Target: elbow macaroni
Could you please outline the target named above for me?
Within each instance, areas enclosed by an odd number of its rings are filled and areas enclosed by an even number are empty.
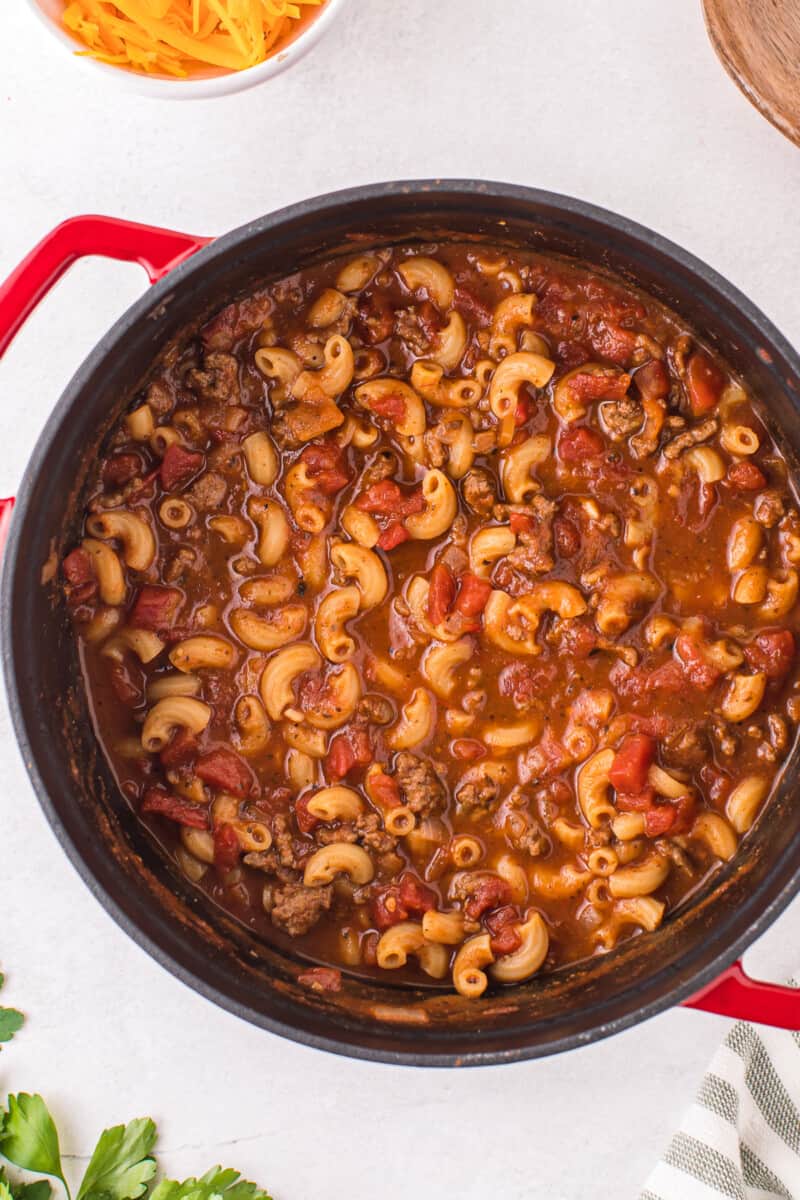
[[[655,299],[545,255],[472,241],[431,248],[365,248],[242,296],[164,350],[132,408],[109,433],[71,528],[86,532],[59,565],[54,552],[43,566],[42,581],[56,581],[76,630],[101,736],[134,811],[142,811],[188,885],[207,887],[236,917],[302,938],[301,954],[363,972],[396,971],[411,988],[451,977],[462,1007],[483,995],[646,934],[634,955],[661,952],[661,927],[707,875],[711,890],[766,806],[800,723],[800,521],[789,470],[746,388]],[[337,989],[337,978],[300,973],[300,986]],[[416,1009],[414,1020],[432,1019],[436,1003]]]

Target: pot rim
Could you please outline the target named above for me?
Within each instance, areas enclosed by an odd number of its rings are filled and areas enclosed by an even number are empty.
[[[212,260],[291,221],[316,218],[347,205],[397,197],[447,194],[548,206],[565,215],[591,220],[635,243],[644,244],[698,278],[737,309],[757,329],[765,346],[778,352],[800,377],[800,357],[770,320],[730,282],[697,257],[656,232],[624,216],[576,198],[527,186],[480,180],[438,179],[381,182],[327,193],[278,209],[219,236],[172,270],[126,310],[88,354],[63,391],[35,445],[20,484],[4,558],[0,595],[0,628],[6,689],[16,737],[37,798],[57,839],[83,881],[118,925],[161,966],[207,999],[236,1016],[295,1042],[349,1057],[397,1065],[424,1066],[469,1066],[508,1063],[558,1053],[613,1035],[682,1002],[708,985],[776,919],[800,889],[800,863],[788,876],[780,891],[761,908],[745,931],[724,943],[724,948],[678,981],[675,968],[661,968],[663,978],[649,977],[647,983],[660,989],[655,998],[637,1004],[638,984],[613,997],[622,1011],[590,1028],[553,1038],[544,1045],[457,1052],[429,1053],[356,1044],[346,1038],[318,1034],[264,1014],[234,996],[235,987],[208,982],[189,960],[194,957],[185,939],[151,935],[137,918],[147,897],[139,891],[125,905],[95,873],[62,818],[38,768],[35,747],[28,733],[21,697],[24,685],[15,660],[16,650],[11,631],[12,591],[18,564],[24,553],[20,532],[30,505],[34,481],[87,379],[109,355],[133,325],[167,299]]]

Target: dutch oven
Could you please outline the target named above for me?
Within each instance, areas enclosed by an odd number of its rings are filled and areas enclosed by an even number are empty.
[[[157,353],[179,331],[264,280],[276,279],[341,252],[397,242],[488,241],[568,256],[639,285],[695,327],[747,381],[766,409],[766,419],[793,469],[800,454],[800,359],[766,317],[728,282],[688,253],[637,224],[581,201],[523,187],[479,181],[439,181],[378,184],[315,198],[266,216],[213,240],[102,217],[75,217],[52,230],[0,288],[0,354],[51,284],[80,256],[101,255],[141,263],[153,285],[97,343],[51,412],[22,479],[17,500],[0,502],[0,535],[7,531],[0,610],[3,657],[9,702],[23,757],[42,807],[67,855],[102,905],[141,946],[188,985],[227,1009],[271,1031],[320,1048],[357,1057],[416,1065],[472,1065],[511,1061],[562,1051],[610,1035],[677,1003],[800,1030],[800,992],[750,980],[735,960],[793,898],[800,884],[800,806],[794,801],[798,768],[796,748],[767,807],[736,856],[656,932],[630,939],[614,951],[471,1001],[435,990],[345,976],[341,992],[316,993],[296,982],[307,963],[261,941],[190,886],[146,832],[117,789],[93,733],[65,604],[56,583],[42,583],[43,567],[75,539],[83,489],[102,438],[135,393]]]

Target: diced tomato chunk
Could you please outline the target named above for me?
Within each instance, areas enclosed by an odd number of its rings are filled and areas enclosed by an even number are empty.
[[[558,454],[561,460],[566,463],[575,463],[602,456],[605,450],[605,441],[597,431],[584,427],[574,427],[565,431],[558,440]]]
[[[698,480],[697,493],[697,508],[698,516],[701,522],[707,517],[714,507],[717,501],[717,487],[713,484],[704,482],[703,480]]]
[[[223,823],[215,827],[213,831],[214,849],[214,863],[217,868],[224,871],[232,870],[238,865],[241,854],[241,846],[235,829],[230,823]]]
[[[378,930],[383,931],[407,919],[408,911],[400,901],[398,885],[394,884],[383,888],[373,893],[370,899],[370,906],[372,921]]]
[[[748,491],[755,491],[760,490],[766,486],[767,480],[765,475],[756,464],[749,462],[738,462],[730,467],[727,473],[726,480],[729,485],[739,490]]]
[[[367,766],[373,760],[372,747],[368,731],[360,726],[352,726],[347,731],[337,734],[332,740],[325,761],[326,774],[332,779],[343,779],[353,768]]]
[[[622,811],[647,812],[655,803],[655,790],[648,786],[637,792],[618,792],[616,796],[616,807]]]
[[[490,933],[496,933],[510,924],[518,923],[520,919],[520,915],[516,907],[512,904],[508,904],[496,909],[487,915],[484,922],[487,929]]]
[[[395,481],[389,480],[382,480],[371,485],[355,502],[355,507],[379,516],[390,516],[392,519],[383,530],[377,542],[378,548],[389,551],[407,540],[411,537],[401,520],[406,516],[422,511],[426,505],[420,486],[408,493],[403,493]]]
[[[670,832],[675,835],[687,833],[694,822],[697,804],[696,797],[688,793],[670,802],[676,813],[676,820]]]
[[[424,300],[416,306],[416,315],[420,328],[429,342],[433,341],[436,335],[443,327],[443,320],[442,316],[433,303],[428,300]]]
[[[484,327],[492,323],[493,311],[473,294],[470,290],[465,287],[459,285],[455,287],[454,298],[455,307],[472,322]]]
[[[680,664],[673,658],[658,667],[650,670],[646,668],[632,669],[620,661],[614,664],[609,673],[609,680],[621,696],[634,702],[644,701],[652,692],[679,692],[686,689],[686,676]]]
[[[431,572],[429,587],[427,611],[428,618],[432,625],[437,626],[444,620],[451,608],[456,595],[456,585],[452,573],[444,563],[436,563]]]
[[[685,679],[684,673],[676,662],[672,661],[664,664],[650,673],[648,680],[648,690],[679,692],[683,688]]]
[[[178,589],[153,585],[144,585],[139,590],[129,618],[129,623],[132,627],[147,629],[157,633],[170,629],[174,624],[184,600],[182,592]]]
[[[498,677],[498,690],[503,697],[511,698],[516,708],[526,708],[554,682],[557,674],[557,665],[551,662],[533,664],[517,660],[503,667]]]
[[[379,292],[362,299],[359,303],[357,325],[360,335],[368,345],[376,345],[390,337],[394,327],[394,310],[388,297],[385,293]]]
[[[230,303],[209,320],[200,330],[200,336],[207,349],[230,352],[236,342],[262,328],[267,316],[274,311],[274,300],[264,291],[259,291],[254,296]]]
[[[616,800],[617,807],[622,811],[643,812],[645,836],[658,837],[666,834],[675,835],[688,832],[694,820],[696,801],[694,796],[688,793],[674,800],[657,801],[653,787],[648,787],[637,793],[618,793]]]
[[[519,931],[514,925],[507,925],[498,932],[490,937],[490,948],[496,958],[513,953],[520,948],[523,940]]]
[[[302,674],[297,689],[298,702],[302,711],[307,712],[319,707],[323,704],[327,689],[327,682],[323,673],[317,669]]]
[[[712,360],[702,351],[696,351],[691,357],[687,365],[685,380],[689,399],[690,412],[693,417],[702,417],[712,410],[718,401],[725,383],[725,376]]]
[[[196,775],[205,783],[237,797],[243,798],[252,792],[255,786],[255,779],[250,768],[240,756],[226,747],[220,747],[205,754],[198,760],[195,770]]]
[[[139,454],[134,452],[115,454],[104,462],[101,472],[102,481],[105,485],[116,487],[124,485],[136,477],[142,471],[142,460]]]
[[[669,393],[669,376],[663,363],[658,359],[652,359],[637,370],[632,378],[644,400],[656,400],[666,398]]]
[[[338,443],[330,441],[324,441],[307,444],[297,460],[304,463],[310,476],[314,476],[322,472],[341,468],[343,463],[344,449]]]
[[[530,398],[522,392],[518,397],[514,415],[514,422],[517,427],[524,425],[529,420],[532,410],[532,406]]]
[[[370,777],[370,790],[378,805],[384,809],[398,807],[401,803],[401,799],[399,787],[395,779],[384,772],[375,772]]]
[[[410,535],[400,520],[389,524],[382,532],[376,544],[381,549],[388,552],[410,539]]]
[[[356,758],[352,747],[346,737],[340,735],[332,740],[325,761],[325,772],[328,777],[334,779],[343,779],[356,764]]]
[[[575,524],[566,517],[557,516],[553,524],[553,533],[557,552],[563,558],[572,558],[578,553],[581,547],[581,535]]]
[[[310,813],[308,809],[308,802],[312,797],[312,793],[307,793],[295,800],[294,807],[294,812],[295,818],[299,831],[304,834],[310,833],[321,823],[319,818]]]
[[[672,830],[677,818],[677,810],[671,805],[667,803],[656,805],[645,812],[645,836],[654,837],[660,836]]]
[[[95,583],[95,576],[91,557],[87,551],[79,547],[69,553],[62,562],[62,570],[67,581],[72,587],[77,587],[90,582]]]
[[[520,784],[525,784],[530,782],[539,783],[560,774],[569,763],[570,757],[564,746],[555,736],[549,723],[538,743],[520,755],[518,770]]]
[[[342,471],[335,470],[321,472],[313,478],[314,487],[325,495],[335,495],[350,483],[349,476]]]
[[[559,632],[560,647],[563,653],[580,661],[587,659],[597,647],[598,639],[597,633],[588,621],[581,619],[570,619],[562,623]]]
[[[642,669],[635,670],[631,668],[621,660],[617,660],[611,667],[609,673],[609,682],[615,690],[620,698],[634,702],[642,699],[647,694],[647,672]],[[677,664],[671,664],[677,668]],[[679,668],[678,673],[682,677]]]
[[[334,442],[313,443],[305,447],[298,460],[304,463],[316,490],[326,495],[334,495],[350,482],[350,475],[348,474],[344,448]]]
[[[651,692],[680,692],[685,688],[686,677],[679,663],[673,659],[650,671],[634,671],[619,679],[612,680],[622,693],[639,699]]]
[[[732,788],[733,782],[729,775],[722,771],[711,762],[704,764],[700,771],[700,777],[705,789],[705,793],[709,801],[719,808],[722,807]]]
[[[618,791],[626,793],[640,793],[647,783],[648,771],[655,758],[656,744],[653,738],[645,734],[628,734],[624,738],[615,755],[609,774],[610,783]]]
[[[668,734],[673,726],[673,720],[665,714],[653,714],[647,715],[631,714],[628,718],[632,731],[638,733],[645,733],[656,738],[663,738]]]
[[[189,479],[200,471],[204,462],[204,455],[198,451],[191,451],[176,443],[172,443],[166,450],[160,469],[160,477],[163,488],[168,492],[187,483]]]
[[[645,836],[656,837],[666,834],[673,836],[688,832],[695,819],[696,801],[694,796],[688,793],[676,799],[652,805],[645,813]]]
[[[419,916],[428,911],[436,909],[438,901],[437,893],[410,872],[406,871],[401,877],[399,883],[399,899],[402,906],[406,909],[407,913]]]
[[[95,577],[95,569],[90,554],[78,546],[75,550],[70,552],[61,564],[61,569],[64,573],[68,586],[68,598],[72,605],[83,604],[97,594],[97,581]]]
[[[611,451],[607,456],[585,460],[585,470],[593,475],[593,484],[599,488],[608,488],[613,489],[629,486],[630,479],[633,472],[629,464],[615,451]]]
[[[588,337],[594,353],[600,358],[609,360],[620,365],[626,365],[636,347],[636,335],[618,324],[603,318],[589,322]]]
[[[401,500],[400,512],[403,517],[422,512],[425,508],[425,500],[421,485],[416,487],[410,492],[405,494]]]
[[[591,349],[587,344],[569,339],[565,339],[557,342],[554,348],[553,357],[568,369],[572,369],[585,363],[592,356]]]
[[[169,743],[159,754],[160,761],[164,767],[169,768],[188,765],[197,755],[199,746],[197,737],[185,728],[181,726],[176,732]]]
[[[460,738],[454,740],[451,744],[450,749],[453,756],[457,759],[463,761],[475,761],[486,756],[487,752],[486,746],[477,739],[465,738]]]
[[[488,914],[485,920],[485,925],[490,935],[490,945],[495,958],[515,952],[522,945],[522,938],[518,928],[520,916],[516,908],[512,905],[506,905]]]
[[[464,910],[467,917],[474,920],[481,918],[486,911],[507,904],[511,903],[511,888],[505,879],[495,875],[486,875],[478,880],[474,889],[466,902]]]
[[[397,514],[404,498],[401,490],[396,482],[386,479],[371,484],[366,490],[355,502],[355,507],[377,515],[393,515]]]
[[[631,375],[609,366],[598,371],[578,371],[567,382],[567,386],[574,397],[584,403],[599,399],[623,399],[630,387]]]
[[[370,905],[373,922],[379,930],[384,930],[407,919],[411,916],[418,916],[437,907],[438,898],[434,890],[424,884],[410,872],[404,872],[399,881],[374,891],[370,900]]]
[[[795,654],[795,641],[793,633],[786,629],[762,630],[744,650],[745,657],[750,667],[755,671],[763,671],[769,679],[781,679],[791,667]]]
[[[395,425],[404,419],[406,415],[406,400],[398,393],[389,393],[373,398],[369,403],[370,411],[390,421]]]
[[[145,793],[141,807],[141,812],[158,814],[181,825],[201,829],[207,829],[209,825],[207,809],[185,798],[168,792],[165,788],[158,786],[149,788]]]
[[[719,679],[722,672],[705,658],[697,643],[687,634],[681,634],[676,640],[675,649],[678,660],[688,682],[701,691],[709,691]]]
[[[297,976],[298,983],[320,992],[339,992],[342,987],[342,973],[338,968],[319,966],[310,968]]]
[[[356,763],[360,766],[366,766],[371,763],[373,756],[373,750],[368,729],[363,726],[350,726],[347,735],[353,748],[356,759]]]
[[[481,614],[485,608],[491,594],[492,588],[491,582],[466,571],[460,578],[459,589],[454,606],[456,611],[467,617],[475,617]]]
[[[511,531],[517,534],[524,533],[533,533],[536,527],[536,523],[534,519],[530,514],[517,512],[511,512],[509,515],[509,524]]]

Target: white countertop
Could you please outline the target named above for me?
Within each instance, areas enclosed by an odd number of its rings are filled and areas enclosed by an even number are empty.
[[[750,295],[796,344],[800,343],[800,239],[797,232],[800,154],[751,108],[725,75],[706,40],[698,0],[354,0],[328,36],[299,66],[260,89],[227,99],[186,104],[146,101],[118,92],[49,43],[19,2],[3,4],[0,16],[0,277],[6,274],[43,233],[66,216],[90,210],[212,235],[308,195],[373,180],[446,175],[505,179],[584,197],[654,227],[705,259]],[[3,998],[28,1012],[27,1026],[1,1057],[3,1088],[43,1091],[58,1114],[68,1154],[86,1155],[102,1125],[149,1113],[159,1121],[165,1166],[186,1175],[220,1161],[240,1168],[284,1200],[338,1197],[433,1200],[440,1196],[583,1200],[590,1196],[633,1197],[691,1096],[727,1021],[691,1011],[672,1011],[612,1040],[549,1060],[467,1072],[399,1069],[334,1058],[260,1032],[202,1000],[157,966],[113,924],[68,865],[36,805],[3,705],[0,709],[0,770],[2,782],[0,964],[9,977]],[[35,439],[68,376],[105,329],[146,286],[136,266],[82,262],[41,306],[0,365],[0,495],[13,493]],[[750,968],[778,979],[799,965],[800,907],[796,904],[747,957]]]

